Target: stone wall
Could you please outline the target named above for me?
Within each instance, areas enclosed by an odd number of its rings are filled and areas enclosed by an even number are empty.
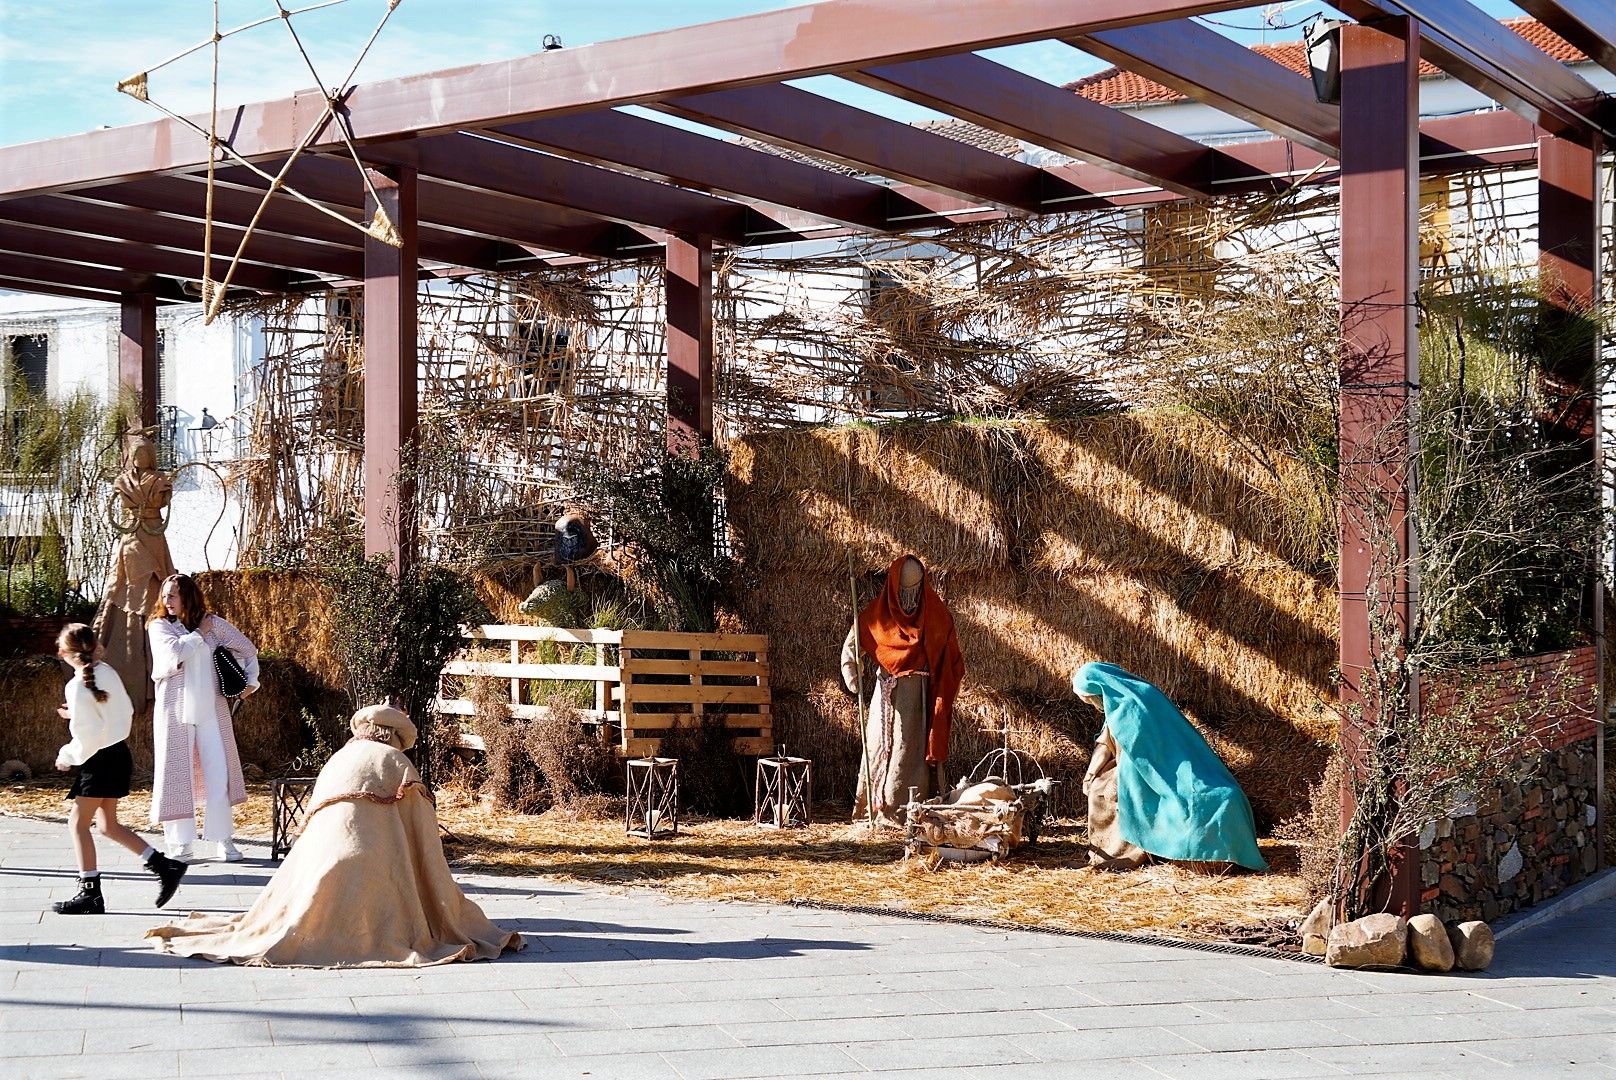
[[[1425,829],[1420,837],[1422,909],[1445,920],[1494,919],[1551,897],[1597,870],[1597,726],[1594,706],[1597,690],[1594,650],[1586,648],[1494,665],[1500,690],[1496,711],[1528,709],[1529,734],[1520,747],[1520,779],[1494,784]],[[1447,696],[1439,688],[1423,704],[1437,708]]]

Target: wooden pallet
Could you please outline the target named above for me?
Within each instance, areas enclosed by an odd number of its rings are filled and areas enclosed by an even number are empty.
[[[644,631],[623,631],[620,652],[621,683],[613,698],[621,715],[622,751],[632,757],[657,756],[669,730],[700,725],[708,717],[718,717],[730,732],[732,745],[739,754],[759,755],[773,752],[772,706],[767,659],[767,635],[723,634],[696,634]]]
[[[510,680],[510,716],[520,719],[546,719],[551,711],[545,706],[524,704],[523,684],[529,680],[594,682],[594,708],[577,710],[586,719],[614,726],[620,731],[619,752],[628,757],[658,756],[662,739],[674,728],[699,725],[708,716],[721,716],[737,753],[762,755],[774,751],[766,635],[698,634],[652,631],[589,630],[515,625],[486,625],[471,629],[466,636],[474,643],[509,642],[509,661],[454,659],[445,666],[443,675]],[[535,663],[522,660],[524,644],[538,641],[593,646],[594,663]],[[471,700],[443,695],[441,688],[435,707],[443,714],[475,716]],[[486,749],[479,735],[463,733],[460,745],[479,750]],[[617,663],[608,662],[615,650]]]

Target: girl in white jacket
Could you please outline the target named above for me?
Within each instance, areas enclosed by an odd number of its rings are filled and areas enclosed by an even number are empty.
[[[60,772],[79,767],[67,796],[73,803],[68,822],[79,866],[79,892],[72,898],[52,905],[59,914],[103,914],[105,909],[91,824],[93,820],[103,835],[140,856],[147,868],[159,878],[158,908],[168,903],[188,867],[159,853],[118,820],[117,801],[128,794],[133,761],[127,744],[133,706],[115,669],[97,659],[99,647],[92,628],[82,623],[67,625],[58,637],[58,655],[76,670],[65,687],[65,702],[57,712],[68,721],[71,739],[58,753],[56,766]]]

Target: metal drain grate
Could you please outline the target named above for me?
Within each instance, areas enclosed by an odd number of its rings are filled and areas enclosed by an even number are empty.
[[[1202,941],[1114,931],[1099,931],[1029,926],[997,920],[966,917],[865,905],[854,905],[795,898],[787,902],[793,907],[951,924],[984,929],[1030,933],[1132,944],[1145,944],[1217,954],[1236,955],[1314,964],[1321,964],[1324,958],[1260,946],[1225,942]]]

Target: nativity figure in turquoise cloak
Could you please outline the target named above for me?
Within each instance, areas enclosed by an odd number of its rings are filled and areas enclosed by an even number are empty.
[[[1076,694],[1103,704],[1105,721],[1084,788],[1090,799],[1090,842],[1099,865],[1118,866],[1138,865],[1147,854],[1174,861],[1233,863],[1255,870],[1268,869],[1257,847],[1252,809],[1239,784],[1199,732],[1156,686],[1116,665],[1096,662],[1083,664],[1072,677]]]

